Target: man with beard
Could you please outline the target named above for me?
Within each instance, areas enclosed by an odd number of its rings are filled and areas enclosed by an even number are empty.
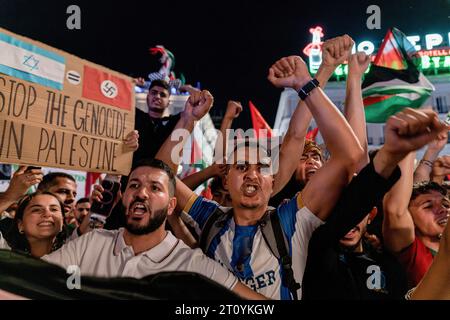
[[[291,300],[301,296],[301,291],[298,283],[302,281],[307,252],[307,246],[311,233],[326,219],[355,170],[357,165],[365,155],[348,123],[319,87],[316,87],[297,107],[288,127],[300,133],[295,141],[298,150],[291,149],[285,163],[281,165],[286,138],[281,146],[279,154],[271,153],[273,159],[261,157],[261,152],[266,155],[262,144],[250,141],[239,144],[234,148],[234,156],[228,158],[228,170],[224,180],[224,186],[229,192],[231,200],[231,208],[222,208],[216,203],[197,196],[185,184],[177,182],[177,198],[179,208],[191,215],[200,232],[200,243],[206,254],[223,264],[252,289],[270,298]],[[331,158],[318,173],[313,175],[304,191],[276,209],[267,207],[270,197],[284,186],[282,182],[276,187],[277,178],[281,172],[289,179],[296,167],[302,151],[306,128],[301,124],[304,118],[296,116],[306,110],[310,111],[320,127],[325,140],[330,147]],[[269,80],[278,87],[290,87],[297,91],[312,81],[306,64],[300,57],[291,56],[280,59],[269,70]],[[281,259],[274,253],[263,235],[262,227],[268,219],[277,216],[281,230],[280,237],[284,237],[288,253]],[[158,153],[156,157],[170,163],[172,168],[176,168],[177,160],[169,157],[174,143],[168,139]],[[353,43],[347,35],[336,43],[336,60],[346,57]],[[202,239],[209,238],[208,232],[204,231],[207,225],[217,225],[220,222],[220,230],[202,245]],[[278,156],[280,160],[279,171],[274,173],[276,166],[274,161]],[[218,221],[214,217],[227,215],[224,221]],[[293,276],[289,279],[285,278],[286,270]],[[291,260],[291,267],[287,268],[285,262]],[[331,181],[325,189],[325,181]],[[206,222],[215,221],[211,224]]]
[[[175,189],[175,178],[169,167],[163,161],[156,160],[143,160],[132,169],[122,200],[126,222],[125,227],[118,230],[110,230],[96,229],[68,243],[58,250],[42,258],[47,261],[65,268],[73,264],[80,268],[81,275],[101,277],[127,277],[140,278],[163,271],[184,271],[198,273],[221,284],[242,297],[260,299],[264,298],[243,285],[228,271],[218,263],[207,257],[199,249],[193,250],[173,236],[171,232],[165,230],[165,223],[168,215],[172,214],[176,206]]]
[[[76,223],[79,227],[81,225],[86,217],[89,217],[90,207],[91,207],[90,200],[89,198],[85,197],[78,199],[75,205],[74,216],[75,221],[76,219]]]

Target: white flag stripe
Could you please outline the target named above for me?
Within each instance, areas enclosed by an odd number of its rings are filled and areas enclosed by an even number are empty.
[[[426,77],[425,77],[421,74],[419,77],[419,81],[415,83],[409,83],[405,81],[395,78],[391,80],[387,81],[382,81],[376,82],[364,88],[363,87],[363,92],[373,88],[380,87],[386,87],[399,86],[412,87],[421,88],[432,91],[435,89],[432,83],[429,82]]]
[[[63,84],[65,72],[65,65],[59,62],[44,56],[7,43],[0,40],[0,63],[6,66],[53,81],[58,83]],[[25,62],[27,58],[25,57],[29,57],[27,62]]]

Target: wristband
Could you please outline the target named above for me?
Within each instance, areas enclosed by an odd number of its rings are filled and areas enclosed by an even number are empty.
[[[320,86],[319,81],[316,79],[312,79],[307,83],[299,90],[298,94],[301,100],[305,100],[310,94],[311,91],[316,88]]]

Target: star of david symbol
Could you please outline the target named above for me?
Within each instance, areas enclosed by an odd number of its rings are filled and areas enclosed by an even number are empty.
[[[30,72],[31,71],[40,69],[39,68],[38,65],[40,61],[35,58],[32,54],[28,56],[24,56],[25,61],[24,59],[23,65],[27,66],[27,67],[31,68]]]

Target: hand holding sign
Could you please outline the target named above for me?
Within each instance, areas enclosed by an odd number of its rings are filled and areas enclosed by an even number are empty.
[[[9,200],[13,201],[17,201],[20,197],[24,195],[30,187],[37,184],[41,182],[43,178],[43,174],[41,169],[37,169],[27,170],[27,166],[20,166],[18,170],[15,172],[10,181],[8,189],[5,192],[5,197]]]

